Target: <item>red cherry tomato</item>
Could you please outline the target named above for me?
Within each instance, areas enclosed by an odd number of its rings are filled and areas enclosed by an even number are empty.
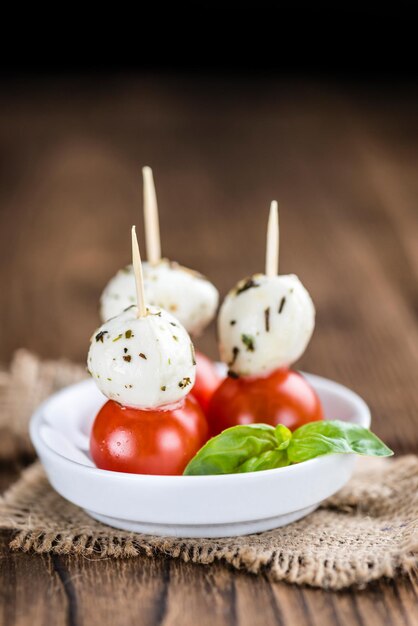
[[[266,423],[274,426],[280,423],[293,430],[306,423],[323,419],[322,408],[318,397],[313,389],[303,377],[295,371],[284,369],[279,369],[265,377],[237,378],[227,377],[214,394],[209,405],[208,417],[209,427],[212,436],[232,426],[256,423]]]
[[[208,410],[209,402],[213,394],[220,384],[222,379],[215,367],[213,361],[203,354],[199,352],[196,352],[196,380],[192,392],[193,396],[197,399],[200,405],[205,412]]]
[[[90,453],[97,467],[108,470],[131,473],[165,475],[181,475],[191,459],[207,440],[208,430],[206,419],[200,407],[195,399],[187,396],[181,405],[172,410],[142,410],[123,406],[113,401],[109,401],[101,408],[94,422],[90,439]]]

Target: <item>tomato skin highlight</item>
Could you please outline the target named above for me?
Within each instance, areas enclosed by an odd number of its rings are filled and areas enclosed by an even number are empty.
[[[195,357],[196,359],[196,378],[192,393],[199,403],[205,413],[207,412],[210,400],[213,394],[219,386],[223,378],[218,372],[213,361],[201,352],[196,351]]]
[[[280,423],[293,430],[308,422],[324,419],[320,401],[315,391],[299,373],[288,369],[279,369],[264,377],[256,377],[226,378],[215,392],[209,404],[208,419],[211,436],[215,436],[227,428],[238,425],[243,425],[257,423],[265,423],[274,426]]]
[[[107,470],[130,473],[164,475],[181,475],[188,463],[208,438],[208,427],[206,419],[198,403],[194,398],[187,396],[181,404],[172,410],[142,410],[123,406],[111,400],[104,405],[96,416],[90,438],[90,450],[93,460],[98,468]]]

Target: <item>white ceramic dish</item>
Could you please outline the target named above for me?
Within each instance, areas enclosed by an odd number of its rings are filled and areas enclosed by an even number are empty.
[[[188,537],[220,537],[254,533],[282,526],[301,518],[314,510],[326,498],[338,491],[350,478],[355,462],[355,455],[330,455],[293,466],[253,473],[215,476],[159,476],[126,474],[96,469],[89,456],[89,434],[92,422],[98,410],[105,401],[92,379],[61,390],[43,403],[32,417],[30,427],[31,438],[52,485],[63,497],[86,510],[92,517],[114,527],[153,535]],[[305,375],[320,396],[327,419],[340,419],[356,423],[366,427],[370,427],[370,412],[364,401],[352,391],[330,380],[312,375]]]

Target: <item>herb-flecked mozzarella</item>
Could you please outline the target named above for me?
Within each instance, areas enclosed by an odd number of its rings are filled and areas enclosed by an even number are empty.
[[[126,406],[144,409],[160,407],[178,402],[190,391],[194,384],[196,368],[193,345],[187,332],[177,319],[158,307],[148,306],[148,316],[137,318],[137,306],[132,307],[103,324],[92,336],[87,363],[88,369],[101,391],[109,398]]]
[[[172,313],[183,325],[190,334],[197,335],[208,325],[215,315],[218,304],[219,295],[212,283],[198,273],[163,258],[157,265],[143,264],[144,287],[146,298],[149,304],[163,308]],[[117,314],[136,302],[135,282],[132,266],[127,266],[113,277],[106,287],[101,297],[101,317],[104,322]]]
[[[309,294],[296,275],[282,275],[271,277],[260,274],[240,282],[226,297],[221,307],[218,320],[218,328],[221,358],[228,366],[230,371],[238,375],[257,375],[266,374],[280,367],[288,366],[298,360],[306,348],[313,333],[315,321],[315,309]]]

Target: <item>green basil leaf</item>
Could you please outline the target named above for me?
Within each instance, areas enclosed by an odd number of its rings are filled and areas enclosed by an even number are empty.
[[[240,473],[252,472],[273,469],[280,467],[284,467],[290,464],[286,451],[280,450],[268,450],[259,455],[249,459],[239,466],[237,471]]]
[[[278,450],[285,450],[288,446],[292,437],[292,433],[290,429],[283,425],[280,424],[275,427],[275,434],[277,445]]]
[[[379,456],[390,456],[394,453],[375,435],[364,427],[352,423],[335,420],[337,421],[319,421],[306,424],[295,431],[287,449],[288,458],[291,463],[299,463],[323,455],[337,453],[355,453],[360,455]]]
[[[240,472],[240,467],[252,459],[252,465],[257,465],[256,459],[266,452],[277,450],[277,441],[274,427],[262,424],[254,424],[256,425],[236,426],[229,428],[207,442],[189,463],[184,471],[184,475],[206,475],[235,473]],[[269,460],[264,457],[259,464],[266,464]],[[278,462],[275,456],[273,462]],[[255,471],[244,469],[242,471]]]

